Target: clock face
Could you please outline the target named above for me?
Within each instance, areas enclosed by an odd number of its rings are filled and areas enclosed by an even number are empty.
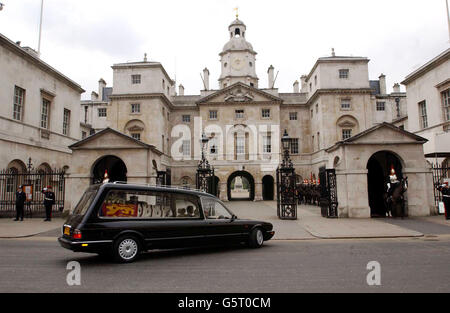
[[[241,70],[244,66],[244,60],[240,58],[239,59],[238,57],[233,59],[232,64],[233,69],[237,70]]]

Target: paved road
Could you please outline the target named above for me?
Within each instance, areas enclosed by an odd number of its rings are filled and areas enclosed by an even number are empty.
[[[73,253],[60,247],[52,237],[35,237],[27,239],[0,240],[0,292],[202,292],[206,293],[213,292],[368,292],[450,292],[450,236],[445,235],[434,238],[362,240],[314,240],[292,241],[269,241],[262,249],[252,250],[242,247],[190,249],[170,251],[156,251],[145,254],[134,264],[113,264],[94,255]],[[78,261],[81,265],[81,286],[68,287],[65,276],[70,272],[66,268],[68,261]],[[378,261],[381,265],[381,286],[369,287],[366,282],[368,271],[366,267],[369,261]]]

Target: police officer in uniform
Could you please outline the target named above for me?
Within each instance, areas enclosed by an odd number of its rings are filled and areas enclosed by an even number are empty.
[[[23,221],[24,215],[24,204],[26,200],[26,195],[24,191],[23,193],[23,187],[21,186],[19,186],[16,193],[16,218],[14,221]]]
[[[48,186],[42,191],[44,195],[44,203],[46,215],[46,219],[43,221],[51,221],[51,213],[52,207],[55,202],[55,195],[53,191],[51,186]]]
[[[446,180],[443,184],[436,187],[442,194],[443,195],[443,199],[445,210],[445,217],[448,221],[450,218],[450,193],[449,182],[447,181]]]

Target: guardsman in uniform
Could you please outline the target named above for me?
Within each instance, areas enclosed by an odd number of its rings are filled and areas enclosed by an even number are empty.
[[[52,186],[47,186],[47,188],[43,188],[45,189],[42,191],[44,195],[44,203],[46,215],[46,219],[43,221],[51,221],[51,213],[52,207],[55,202],[55,195],[53,191],[52,190]]]
[[[14,221],[23,221],[24,215],[24,204],[26,200],[26,195],[24,191],[23,193],[23,187],[21,186],[19,186],[17,191],[16,194],[16,218]]]
[[[388,201],[392,200],[391,199],[391,197],[395,189],[400,183],[396,175],[396,173],[393,165],[392,164],[389,177],[389,181],[387,184]]]
[[[447,181],[446,180],[443,184],[436,187],[442,194],[443,195],[443,199],[445,210],[445,217],[448,221],[450,218],[450,193],[449,182]]]

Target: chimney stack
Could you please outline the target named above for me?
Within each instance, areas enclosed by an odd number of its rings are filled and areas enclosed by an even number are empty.
[[[268,88],[271,89],[274,87],[274,67],[271,65],[268,69],[267,74],[268,72]]]
[[[394,94],[395,93],[400,93],[400,85],[397,83],[395,83],[393,87]]]
[[[307,93],[308,91],[307,82],[306,84],[307,77],[306,75],[302,75],[301,78],[301,92],[303,93]]]
[[[209,90],[209,77],[210,73],[208,69],[206,67],[203,71],[203,76],[205,88],[205,90]]]
[[[184,87],[181,83],[179,86],[179,96],[184,96]]]
[[[299,93],[300,89],[299,91],[299,84],[298,80],[296,80],[293,85],[293,92],[295,93]]]
[[[379,77],[380,93],[380,94],[385,95],[387,93],[386,84],[386,76],[383,74],[382,73]]]
[[[106,83],[104,79],[102,78],[101,78],[98,83],[98,99],[101,101],[103,101],[103,88],[105,88],[107,84]]]

